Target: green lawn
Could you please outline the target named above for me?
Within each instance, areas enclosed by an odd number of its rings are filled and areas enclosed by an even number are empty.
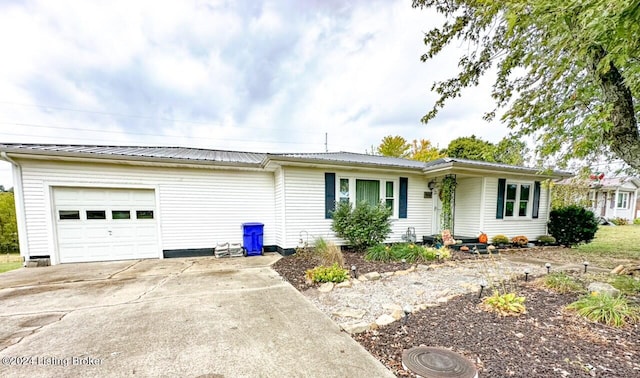
[[[640,259],[640,225],[626,225],[624,226],[600,226],[595,238],[591,243],[578,246],[576,249],[580,252],[587,254],[597,255],[602,257],[607,256],[619,258],[636,259]]]
[[[22,267],[22,259],[20,255],[16,253],[9,254],[0,254],[0,273],[2,273]]]

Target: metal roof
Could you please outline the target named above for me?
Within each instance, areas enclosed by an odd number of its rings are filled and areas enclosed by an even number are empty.
[[[76,145],[30,144],[0,144],[0,151],[11,153],[19,153],[48,154],[64,156],[123,157],[129,157],[155,159],[172,159],[203,162],[212,162],[260,165],[264,160],[267,154],[258,153],[216,150],[182,147],[125,146]]]
[[[494,170],[507,171],[518,171],[527,174],[541,174],[541,170],[537,168],[510,165],[506,164],[455,158],[446,157],[425,163],[423,164],[426,171],[455,166],[472,167]],[[552,176],[569,177],[574,175],[571,172],[561,171],[552,171]]]
[[[363,165],[371,165],[385,167],[394,167],[416,169],[424,169],[425,163],[418,161],[392,157],[345,152],[332,152],[328,153],[296,153],[274,154],[267,155],[274,160],[282,159],[289,160],[311,161],[333,163],[343,163]]]

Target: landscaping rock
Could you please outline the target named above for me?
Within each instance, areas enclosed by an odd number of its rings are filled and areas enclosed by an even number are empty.
[[[395,320],[399,320],[403,318],[404,316],[404,312],[405,311],[396,309],[391,314],[391,315]]]
[[[333,312],[334,315],[341,317],[348,317],[356,319],[362,319],[362,318],[366,313],[366,311],[361,309],[344,309],[346,310],[341,310]]]
[[[624,269],[624,265],[619,265],[611,271],[611,274],[617,274],[621,273]]]
[[[332,291],[335,285],[333,282],[325,282],[327,283],[323,283],[318,289],[319,292],[323,293],[327,293]]]
[[[496,247],[492,245],[488,245],[487,248],[488,251],[493,251],[497,248]]]
[[[391,304],[387,303],[382,305],[382,308],[386,310],[391,310],[393,311],[398,310],[402,311],[402,306],[401,306],[397,304]]]
[[[396,321],[396,319],[392,316],[388,314],[383,314],[378,317],[375,322],[378,326],[385,326],[390,324]]]
[[[358,322],[356,323],[346,323],[340,324],[340,327],[345,331],[351,334],[355,334],[364,332],[370,329],[370,324],[365,322]]]
[[[344,281],[335,285],[336,288],[348,288],[352,287],[352,284],[350,280],[346,280],[348,281]]]
[[[620,291],[609,284],[607,283],[598,282],[594,282],[588,285],[588,291],[591,293],[606,294],[612,296],[616,296],[620,294]]]
[[[394,272],[384,272],[383,274],[382,272],[382,277],[389,277],[394,275]]]
[[[361,277],[363,277],[367,280],[368,280],[372,281],[381,279],[381,274],[377,272],[370,272],[365,274]]]
[[[394,273],[394,275],[398,276],[405,275],[409,274],[411,271],[407,270],[399,270]]]

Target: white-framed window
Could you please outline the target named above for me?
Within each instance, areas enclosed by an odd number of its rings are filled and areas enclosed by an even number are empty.
[[[505,193],[505,211],[504,216],[506,218],[531,217],[531,206],[533,194],[533,183],[523,182],[515,182],[507,181]]]
[[[398,202],[398,184],[395,180],[373,179],[362,177],[346,177],[342,176],[337,180],[336,197],[339,202],[351,202],[354,206],[358,203],[365,202],[372,205],[377,205],[382,202],[387,206],[392,209],[392,217],[398,217],[398,210],[397,206]]]
[[[617,208],[620,209],[627,209],[629,204],[629,193],[625,192],[619,192],[617,198]]]

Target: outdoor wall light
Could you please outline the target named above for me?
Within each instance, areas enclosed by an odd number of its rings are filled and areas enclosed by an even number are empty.
[[[412,313],[413,309],[411,305],[408,304],[404,306],[403,310],[404,314],[404,318],[403,320],[404,324],[406,324],[408,320],[410,314]]]
[[[545,266],[547,270],[548,275],[550,273],[551,265],[550,263],[546,263]]]
[[[527,267],[524,271],[525,277],[525,282],[528,282],[528,276],[530,273],[530,271]]]
[[[587,270],[589,263],[588,261],[584,261],[583,263],[584,267],[584,273],[587,273]]]
[[[488,285],[487,284],[486,280],[481,280],[480,283],[480,289],[478,298],[481,298],[484,288]]]
[[[428,182],[428,189],[431,191],[433,191],[436,186],[436,181],[434,180],[432,180]]]
[[[351,268],[352,274],[354,278],[357,278],[357,269],[355,265],[352,265]]]

